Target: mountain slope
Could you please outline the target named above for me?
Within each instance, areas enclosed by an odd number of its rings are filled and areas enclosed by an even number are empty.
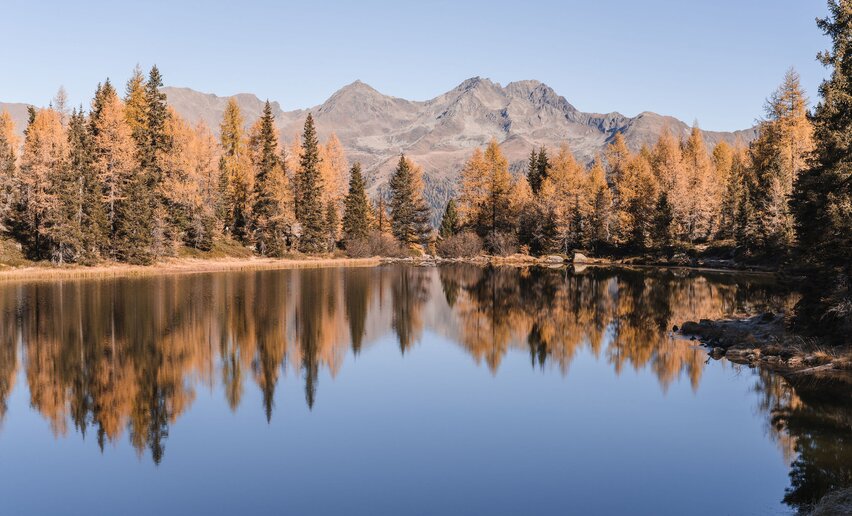
[[[411,101],[382,94],[363,82],[357,81],[340,89],[321,105],[302,110],[284,111],[276,101],[271,104],[284,140],[290,141],[299,134],[308,112],[313,112],[320,138],[336,133],[345,147],[350,160],[362,162],[373,193],[385,183],[400,153],[404,152],[424,168],[428,196],[433,206],[441,206],[454,187],[461,166],[474,147],[485,145],[492,138],[497,138],[515,171],[522,169],[531,148],[543,145],[553,148],[566,142],[581,162],[589,162],[604,149],[617,132],[622,132],[633,151],[653,143],[665,128],[684,138],[691,128],[675,118],[647,112],[631,117],[616,113],[601,114],[581,112],[546,84],[531,80],[514,82],[505,86],[475,76],[447,92],[427,101]],[[175,110],[191,122],[203,121],[216,133],[228,98],[184,88],[166,87],[164,91]],[[252,94],[237,94],[236,98],[248,126],[259,118],[264,102]],[[733,132],[703,132],[709,147],[722,140],[748,142],[755,136],[754,128]],[[21,131],[26,121],[26,104],[0,104],[0,109],[7,105]]]

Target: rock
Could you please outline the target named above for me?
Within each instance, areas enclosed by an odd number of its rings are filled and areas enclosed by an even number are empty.
[[[681,333],[686,334],[693,334],[698,333],[701,329],[701,324],[693,321],[685,321],[681,327]]]
[[[577,252],[576,251],[573,255],[573,263],[588,263],[590,262],[589,258],[584,255],[584,254]]]
[[[542,260],[547,263],[562,263],[565,261],[564,258],[558,255],[550,255],[543,257]]]

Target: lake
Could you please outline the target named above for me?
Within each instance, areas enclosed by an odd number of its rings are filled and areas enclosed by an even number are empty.
[[[91,280],[0,283],[0,514],[373,514],[772,514],[793,512],[833,488],[852,485],[852,395],[846,390],[791,384],[777,376],[710,358],[705,350],[671,333],[671,327],[686,320],[792,307],[796,297],[765,277],[691,271],[521,268],[460,265],[429,267],[390,266],[237,272]]]

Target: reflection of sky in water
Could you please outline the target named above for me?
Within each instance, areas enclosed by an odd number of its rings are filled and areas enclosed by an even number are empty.
[[[754,386],[760,380],[753,372],[706,360],[705,352],[665,338],[659,315],[717,310],[722,305],[775,299],[765,289],[706,278],[615,277],[601,273],[594,281],[580,284],[555,272],[542,278],[519,277],[517,271],[460,286],[451,309],[447,303],[447,272],[434,269],[383,268],[352,271],[291,271],[93,283],[84,298],[124,289],[123,308],[134,300],[136,317],[147,321],[127,334],[147,343],[136,348],[116,342],[116,354],[76,342],[67,302],[76,285],[0,286],[6,330],[22,324],[41,328],[18,346],[17,370],[0,439],[0,493],[5,513],[111,513],[264,512],[347,514],[557,514],[574,513],[771,514],[782,510],[789,469]],[[73,424],[73,410],[66,411],[67,432],[55,438],[45,417],[47,401],[32,402],[31,382],[47,383],[54,400],[74,390],[73,381],[92,376],[110,361],[128,360],[140,393],[183,386],[190,393],[177,403],[165,394],[159,397],[175,421],[167,421],[163,458],[157,467],[145,446],[140,459],[131,444],[133,411],[154,410],[140,401],[122,421],[120,435],[98,449],[97,400],[91,400],[84,440]],[[235,352],[242,393],[231,411],[222,375]],[[50,312],[50,323],[23,316],[9,323],[10,305],[20,307],[27,296],[26,313],[36,305]],[[351,349],[353,327],[365,335],[357,356]],[[520,305],[493,301],[524,289]],[[89,335],[113,326],[91,321],[83,324]],[[306,379],[314,385],[312,411],[306,403]],[[159,345],[179,350],[162,363]],[[156,376],[140,372],[156,363],[161,365]],[[84,369],[71,365],[82,349]],[[665,296],[679,305],[661,309]],[[95,397],[114,400],[107,388]],[[272,399],[269,424],[264,405]],[[241,305],[250,317],[233,313]],[[240,345],[238,335],[252,337]]]

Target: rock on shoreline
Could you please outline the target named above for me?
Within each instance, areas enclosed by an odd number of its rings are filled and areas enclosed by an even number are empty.
[[[768,312],[751,317],[738,319],[687,321],[678,329],[682,335],[698,340],[709,349],[710,356],[715,359],[725,358],[732,362],[757,367],[761,367],[785,374],[806,375],[836,375],[847,377],[852,383],[852,351],[848,348],[832,348],[822,347],[799,336],[788,334],[785,327],[783,315]]]

